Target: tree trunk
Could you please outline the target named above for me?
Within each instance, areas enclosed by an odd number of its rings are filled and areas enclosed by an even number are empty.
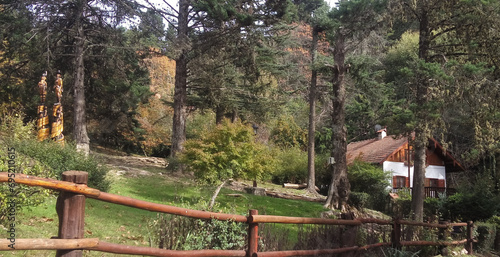
[[[329,190],[328,196],[325,205],[326,208],[336,208],[345,211],[345,210],[350,192],[350,185],[347,176],[347,162],[346,158],[347,144],[347,130],[345,126],[345,106],[346,90],[344,82],[344,79],[347,68],[344,63],[345,59],[345,48],[344,35],[342,29],[337,30],[337,38],[335,41],[334,52],[334,61],[335,65],[333,69],[334,76],[333,79],[333,95],[332,100],[333,104],[332,119],[333,143],[332,156],[334,157],[336,164],[330,165],[332,174],[332,181]]]
[[[178,30],[177,38],[182,50],[180,55],[176,60],[175,82],[174,95],[174,113],[173,118],[172,141],[171,157],[174,157],[183,150],[183,145],[186,139],[185,123],[186,121],[186,109],[187,87],[187,55],[189,43],[188,34],[188,28],[189,0],[180,0],[179,3]]]
[[[316,59],[318,40],[318,31],[316,26],[313,26],[312,31],[311,61],[312,70],[311,73],[311,81],[309,93],[309,117],[308,140],[308,171],[307,190],[313,193],[317,193],[315,189],[315,127],[316,105],[316,92],[317,76],[317,72],[314,67]]]
[[[211,199],[208,207],[209,211],[211,211],[215,203],[215,200],[223,186],[225,185],[226,181],[223,181],[216,189],[214,192],[214,193]]]
[[[84,59],[85,34],[82,22],[85,5],[86,4],[80,1],[79,6],[80,10],[78,12],[79,17],[76,20],[76,29],[78,34],[76,39],[75,50],[75,56],[74,95],[74,137],[77,150],[87,155],[89,154],[89,140],[86,128],[86,104],[85,95],[84,74],[85,76]]]
[[[426,155],[426,151],[428,139],[425,133],[419,129],[415,131],[415,138],[414,147],[415,151],[414,166],[413,185],[412,194],[412,201],[411,206],[412,208],[413,220],[420,222],[424,221],[423,220],[423,210],[425,194],[425,177]]]
[[[217,106],[216,109],[216,115],[215,120],[216,118],[216,123],[217,125],[222,124],[222,122],[225,116],[225,109],[220,106]]]
[[[419,222],[423,222],[423,214],[425,193],[424,191],[426,159],[426,150],[428,142],[428,137],[427,114],[425,110],[425,107],[428,101],[427,96],[429,85],[429,78],[422,74],[420,80],[417,85],[416,96],[416,102],[420,109],[416,114],[418,123],[415,130],[415,139],[414,146],[415,150],[413,183],[411,208],[412,208],[413,219]],[[428,14],[427,12],[428,8],[423,1],[418,1],[419,5],[417,7],[420,14],[419,35],[419,58],[427,63],[429,54],[431,32],[429,26]]]

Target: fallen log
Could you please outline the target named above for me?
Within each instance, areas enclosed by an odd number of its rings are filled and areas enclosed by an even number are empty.
[[[298,189],[302,189],[307,188],[307,184],[305,183],[301,184],[285,183],[283,184],[283,188]],[[318,193],[320,191],[318,187],[316,186],[315,185],[315,189]]]
[[[298,184],[288,183],[284,183],[283,186],[285,188],[298,189],[302,189],[307,187],[307,184],[303,183],[305,184]]]
[[[266,191],[266,195],[269,196],[277,198],[280,198],[294,200],[300,200],[314,202],[324,202],[325,200],[326,199],[303,196],[292,195],[281,193],[270,191]]]

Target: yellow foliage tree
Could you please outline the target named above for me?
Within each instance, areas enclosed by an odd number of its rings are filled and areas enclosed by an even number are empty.
[[[171,107],[171,103],[173,98],[173,94],[175,77],[175,61],[163,56],[155,57],[145,60],[145,62],[150,74],[151,82],[150,89],[153,94],[147,104],[140,104],[136,118],[139,122],[142,130],[136,133],[135,137],[145,154],[154,154],[156,151],[159,155],[166,147],[171,145],[170,139],[171,135],[173,109]]]

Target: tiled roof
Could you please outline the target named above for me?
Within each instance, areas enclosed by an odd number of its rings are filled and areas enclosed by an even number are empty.
[[[396,139],[392,136],[386,136],[380,140],[377,138],[362,141],[354,142],[348,144],[347,149],[347,163],[349,164],[353,162],[359,156],[363,161],[371,163],[382,163],[384,160],[401,147],[407,142],[407,139],[403,137],[396,138]]]

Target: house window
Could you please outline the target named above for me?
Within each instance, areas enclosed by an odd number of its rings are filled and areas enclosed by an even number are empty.
[[[394,180],[393,178],[394,183],[393,183],[394,188],[405,188],[406,186],[406,177],[402,176],[394,176]]]

